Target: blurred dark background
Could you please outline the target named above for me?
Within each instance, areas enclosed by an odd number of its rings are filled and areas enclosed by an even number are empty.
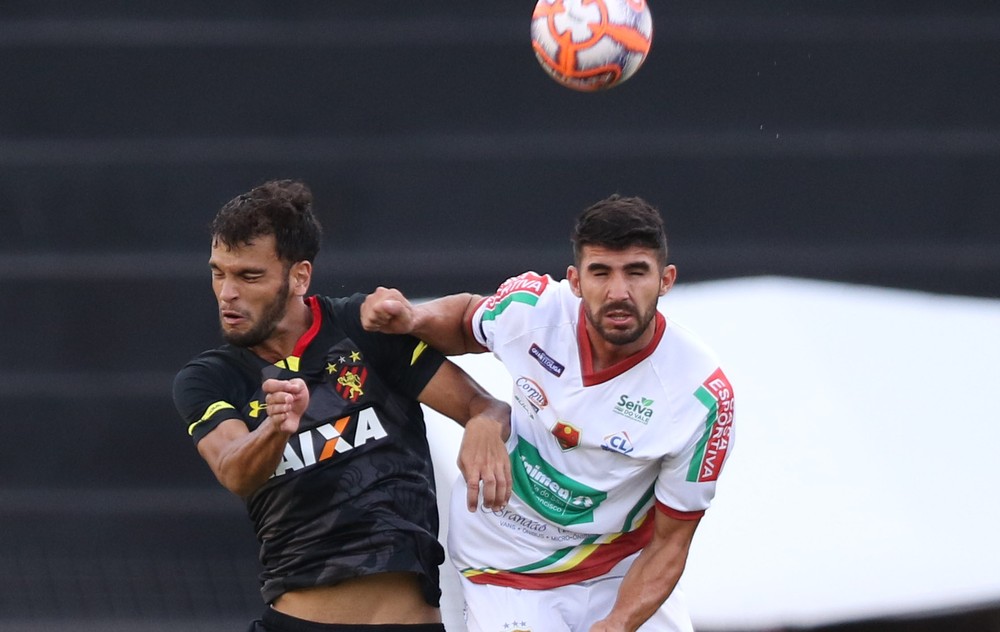
[[[313,289],[335,295],[394,284],[413,296],[491,289],[511,274],[528,268],[560,275],[569,261],[568,229],[578,211],[613,192],[642,195],[664,210],[682,283],[729,277],[784,275],[1000,298],[1000,3],[961,1],[650,0],[656,28],[651,56],[633,80],[606,93],[580,94],[556,85],[538,68],[527,38],[533,0],[490,3],[296,0],[269,2],[4,0],[0,5],[0,345],[0,400],[5,438],[0,445],[0,630],[152,630],[179,623],[187,630],[238,629],[259,612],[253,533],[239,501],[221,490],[191,445],[169,399],[171,376],[192,355],[219,342],[208,272],[208,221],[226,200],[269,178],[300,177],[312,186],[327,233]],[[924,613],[938,618],[847,622],[840,630],[1000,630],[1000,615],[986,605],[967,613]]]

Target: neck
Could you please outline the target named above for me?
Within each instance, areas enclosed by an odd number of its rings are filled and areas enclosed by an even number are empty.
[[[626,344],[615,344],[606,340],[588,320],[585,324],[586,331],[590,344],[592,365],[595,372],[601,371],[617,364],[643,350],[653,339],[656,327],[656,320],[654,319],[638,339]]]
[[[275,363],[292,355],[299,340],[308,330],[312,324],[313,317],[311,308],[304,298],[298,298],[290,303],[284,316],[268,339],[250,349],[254,354],[271,363]]]

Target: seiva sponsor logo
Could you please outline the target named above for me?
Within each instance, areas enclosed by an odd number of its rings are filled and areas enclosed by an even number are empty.
[[[648,424],[653,414],[653,400],[641,397],[633,399],[628,396],[623,394],[616,403],[613,408],[614,412],[634,421],[644,424]]]
[[[523,438],[519,438],[517,446],[511,456],[513,475],[513,489],[516,494],[544,518],[555,524],[563,526],[593,522],[593,513],[607,497],[606,493],[592,488],[570,478],[557,470],[542,458],[537,449]]]

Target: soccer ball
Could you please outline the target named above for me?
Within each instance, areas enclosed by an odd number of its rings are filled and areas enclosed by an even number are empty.
[[[634,74],[644,62],[652,43],[652,18],[646,0],[538,0],[533,13],[531,27],[532,46],[542,68],[559,83],[575,90],[588,92],[611,88],[622,83]]]

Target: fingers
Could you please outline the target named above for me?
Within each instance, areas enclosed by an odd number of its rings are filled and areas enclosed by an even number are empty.
[[[300,377],[287,380],[267,379],[262,386],[262,390],[266,393],[265,400],[267,415],[280,431],[291,434],[298,429],[300,419],[309,405],[309,391],[304,381]]]
[[[482,503],[484,508],[495,511],[499,511],[505,508],[509,501],[511,492],[510,486],[508,480],[500,477],[490,475],[482,477],[476,491],[482,493]],[[478,498],[478,492],[475,498],[468,498],[472,494],[466,494],[469,501],[469,511],[475,511]]]
[[[262,386],[262,390],[266,393],[271,394],[282,392],[294,395],[299,394],[306,390],[306,383],[300,378],[294,378],[287,380],[272,379],[265,380]]]
[[[476,511],[481,498],[483,508],[497,512],[504,509],[509,502],[512,490],[509,461],[505,459],[504,461],[489,468],[478,469],[466,468],[461,468],[466,481],[466,493],[467,509],[471,512]]]
[[[399,290],[382,287],[378,287],[375,291],[367,296],[361,306],[361,314],[362,326],[369,331],[377,331],[387,333],[408,333],[407,329],[409,325],[408,313],[410,304]]]

